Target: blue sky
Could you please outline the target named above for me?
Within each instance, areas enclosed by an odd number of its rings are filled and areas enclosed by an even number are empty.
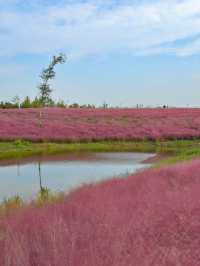
[[[0,0],[0,100],[12,99],[16,94],[22,98],[27,95],[34,97],[37,93],[38,77],[42,69],[47,66],[51,56],[62,51],[67,54],[68,60],[66,64],[58,67],[56,79],[52,83],[54,90],[53,95],[55,99],[62,99],[67,102],[92,103],[99,105],[105,101],[110,104],[124,106],[133,106],[139,103],[146,105],[159,105],[166,104],[180,106],[200,106],[200,0],[109,0],[105,1],[101,0],[63,0],[59,1],[53,0]]]

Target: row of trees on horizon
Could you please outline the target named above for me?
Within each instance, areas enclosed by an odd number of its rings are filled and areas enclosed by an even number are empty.
[[[25,100],[20,101],[20,97],[16,96],[10,101],[1,101],[0,104],[0,109],[10,109],[19,108],[17,109],[24,108],[37,108],[50,107],[69,108],[96,108],[96,106],[91,104],[85,104],[81,105],[77,103],[67,104],[62,100],[58,101],[54,101],[53,99],[47,103],[49,104],[44,104],[44,103],[39,97],[35,97],[35,99],[31,100],[29,96],[27,96],[23,99]],[[101,107],[106,108],[108,108],[108,104],[104,103]]]
[[[93,109],[97,108],[101,108],[105,109],[110,108],[123,108],[120,106],[112,106],[105,102],[102,103],[102,105],[97,106],[93,104],[81,104],[77,103],[67,104],[62,100],[58,101],[51,100],[48,105],[44,105],[43,102],[41,102],[40,98],[36,97],[32,101],[27,95],[22,102],[19,98],[20,97],[16,96],[10,101],[0,101],[0,109],[12,109],[39,108],[49,107],[68,108],[93,108]],[[122,107],[125,108],[138,108],[136,109],[145,108],[169,108],[169,106],[167,105],[160,105],[152,107],[153,106],[145,106],[142,104],[136,104],[135,106],[131,107]]]

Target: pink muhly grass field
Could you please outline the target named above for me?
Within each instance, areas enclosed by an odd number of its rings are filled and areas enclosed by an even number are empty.
[[[42,141],[46,140],[53,141],[86,141],[111,140],[130,140],[149,139],[154,140],[163,138],[168,139],[188,139],[196,137],[200,137],[200,109],[131,109],[80,109],[47,108],[43,109],[24,109],[18,110],[14,109],[6,110],[0,109],[0,139],[4,140],[25,139],[35,141]]]
[[[200,159],[189,163],[182,163],[175,166],[166,167],[159,170],[148,170],[121,180],[116,179],[96,185],[86,186],[70,194],[64,202],[46,206],[42,208],[30,207],[20,211],[4,219],[2,218],[0,224],[0,265],[7,266],[62,266],[66,265],[73,266],[159,266],[200,266]]]

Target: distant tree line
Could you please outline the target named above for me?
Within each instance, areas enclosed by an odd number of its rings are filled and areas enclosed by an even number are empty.
[[[11,101],[1,101],[0,104],[0,109],[10,109],[19,108],[17,109],[26,108],[35,108],[50,107],[69,108],[95,108],[95,105],[88,104],[84,104],[82,105],[77,103],[67,104],[62,100],[57,102],[53,100],[50,101],[48,105],[43,103],[38,97],[34,97],[36,98],[32,100],[27,96],[22,101],[14,99]]]
[[[94,108],[101,108],[105,109],[112,108],[122,108],[119,106],[111,106],[104,102],[100,106],[96,106],[92,104],[77,104],[79,103],[66,104],[63,100],[57,101],[51,100],[48,105],[43,103],[40,99],[39,97],[35,97],[32,101],[27,95],[21,102],[18,96],[15,96],[13,100],[9,101],[1,101],[0,104],[0,109],[10,109],[19,108],[17,109],[26,108],[38,108],[49,107],[68,108]],[[152,108],[149,106],[145,106],[141,104],[138,104],[134,107],[138,109],[147,108]],[[161,106],[157,106],[157,108],[163,108],[165,109],[170,107],[167,105],[159,105]]]

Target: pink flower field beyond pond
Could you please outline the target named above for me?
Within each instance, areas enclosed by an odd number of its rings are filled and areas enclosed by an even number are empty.
[[[0,220],[0,265],[7,266],[62,266],[66,265],[73,266],[162,266],[200,266],[200,159],[190,162],[155,170],[151,169],[134,175],[126,179],[116,179],[97,185],[86,186],[74,192],[67,197],[64,202],[45,206],[41,208],[29,207]]]
[[[53,141],[87,141],[110,140],[130,140],[149,139],[153,140],[160,139],[187,139],[200,137],[200,109],[70,109],[49,108],[43,109],[0,110],[0,140],[6,140],[25,139],[35,141],[42,141],[46,140]]]

